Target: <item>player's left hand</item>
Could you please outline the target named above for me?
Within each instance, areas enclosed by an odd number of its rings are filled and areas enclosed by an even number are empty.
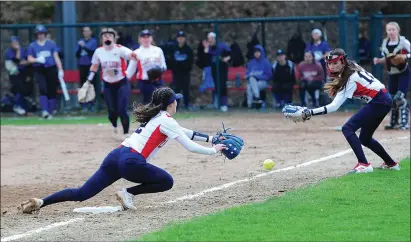
[[[299,106],[291,105],[285,105],[283,109],[282,110],[284,116],[288,119],[295,122],[305,122],[305,121],[310,119],[312,115],[310,110],[308,108]]]
[[[244,142],[242,138],[238,136],[227,133],[229,129],[225,129],[224,124],[223,125],[223,132],[217,132],[217,134],[213,137],[212,142],[213,145],[221,144],[225,145],[225,149],[221,150],[222,154],[230,160],[231,160],[238,156],[240,153],[244,144]]]

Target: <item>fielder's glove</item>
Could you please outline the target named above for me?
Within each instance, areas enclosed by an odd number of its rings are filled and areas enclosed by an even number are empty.
[[[305,122],[305,121],[310,119],[312,115],[311,112],[308,108],[299,106],[291,105],[285,105],[283,109],[282,110],[283,113],[286,118],[295,122]]]
[[[93,84],[88,81],[86,81],[83,85],[78,91],[78,102],[81,103],[86,103],[90,102],[94,100],[96,95],[95,94],[95,90]]]
[[[238,156],[240,153],[244,144],[244,142],[242,138],[238,136],[227,133],[229,129],[225,129],[224,124],[223,125],[223,132],[219,131],[217,133],[213,138],[212,140],[212,144],[214,145],[218,144],[222,144],[226,145],[226,149],[224,149],[221,151],[224,156],[230,160],[231,160]]]
[[[161,79],[161,78],[163,71],[160,67],[155,67],[147,71],[147,73],[149,81],[154,82],[155,82]]]

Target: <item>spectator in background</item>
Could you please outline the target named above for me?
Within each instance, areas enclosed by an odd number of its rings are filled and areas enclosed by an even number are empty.
[[[13,94],[13,111],[20,115],[25,115],[26,111],[24,108],[24,95],[25,83],[27,75],[27,65],[29,64],[27,60],[27,50],[20,46],[19,40],[17,36],[12,36],[10,40],[10,47],[6,50],[5,59],[5,66],[8,73],[11,86],[11,91]]]
[[[301,34],[297,32],[297,33],[294,34],[288,43],[287,51],[287,55],[289,59],[290,60],[297,65],[302,61],[304,60],[304,54],[306,46],[306,45],[302,38]]]
[[[366,33],[365,32],[361,32],[359,35],[359,51],[360,61],[360,65],[364,65],[371,64],[371,42],[367,37]]]
[[[320,91],[323,87],[324,79],[323,69],[320,63],[315,60],[313,52],[307,51],[304,56],[304,61],[298,65],[299,78],[300,86],[300,91],[301,105],[305,107],[306,105],[306,92],[308,92],[312,98],[313,104],[315,108],[319,107],[319,103]]]
[[[321,36],[322,38],[322,33],[320,29],[315,29],[313,30],[312,31],[312,38],[311,42],[307,43],[305,50],[305,52],[309,51],[313,53],[316,61],[320,62],[323,68],[324,78],[325,81],[327,76],[326,73],[326,67],[325,58],[328,54],[330,50],[330,48],[327,42],[326,41],[322,41]]]
[[[81,87],[87,80],[88,76],[91,65],[91,60],[94,53],[98,45],[98,43],[96,39],[92,37],[92,33],[91,28],[87,26],[83,28],[83,37],[78,41],[77,46],[76,56],[78,60],[78,65],[80,76],[80,81]],[[83,103],[82,108],[84,112],[91,111],[93,103]],[[97,85],[97,82],[96,84],[97,78],[93,77],[92,83],[96,89]]]
[[[268,81],[272,78],[272,70],[269,62],[266,58],[264,48],[260,45],[256,45],[254,48],[254,57],[247,65],[246,75],[247,83],[247,104],[248,108],[252,108],[254,102],[257,109],[261,108],[263,102],[260,97],[260,91],[266,89],[268,85]]]
[[[176,38],[178,44],[174,48],[172,52],[171,67],[170,65],[173,75],[173,88],[175,92],[183,92],[185,108],[188,109],[190,108],[190,77],[192,68],[193,60],[193,50],[186,44],[186,40],[184,31],[178,31]]]
[[[275,103],[274,107],[278,108],[282,108],[286,104],[292,102],[292,95],[293,87],[296,81],[295,76],[294,64],[292,61],[288,60],[286,55],[283,50],[279,49],[276,53],[277,57],[277,61],[274,62],[272,66],[273,71],[273,75],[272,77],[273,81],[272,90],[274,98],[273,99],[273,104]]]
[[[220,107],[221,111],[226,112],[228,111],[228,96],[227,87],[228,75],[229,63],[231,59],[231,50],[225,43],[221,42],[218,43],[218,47],[216,44],[216,35],[214,32],[210,32],[207,37],[207,41],[203,41],[204,51],[208,56],[211,63],[212,74],[217,95],[218,95],[217,87],[220,86],[220,96],[218,97],[220,101]],[[219,77],[217,81],[217,73],[216,66],[218,61],[219,65]],[[216,82],[219,81],[219,83]]]
[[[51,119],[56,106],[57,86],[57,81],[59,77],[64,77],[64,72],[61,60],[58,54],[57,46],[51,41],[46,39],[47,30],[44,25],[37,25],[35,29],[36,40],[31,43],[28,48],[28,61],[33,64],[34,70],[34,77],[39,86],[40,98],[40,104],[42,111],[42,117],[46,119]]]
[[[199,92],[201,93],[208,89],[215,88],[211,70],[211,62],[207,52],[206,54],[205,52],[205,48],[203,43],[208,40],[207,39],[203,39],[203,40],[199,42],[197,49],[197,55],[196,64],[199,68],[203,70],[202,77],[202,83],[199,88]]]

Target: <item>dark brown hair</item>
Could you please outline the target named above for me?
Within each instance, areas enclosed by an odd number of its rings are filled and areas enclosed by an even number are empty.
[[[334,97],[337,93],[345,88],[347,84],[348,80],[351,75],[357,71],[363,71],[364,69],[353,61],[343,57],[342,61],[345,61],[342,73],[337,77],[333,78],[331,82],[326,83],[324,86],[324,90],[327,92],[330,97]],[[333,52],[339,55],[340,54],[345,55],[345,52],[341,49],[337,49]],[[332,55],[332,53],[329,54]]]
[[[134,102],[133,105],[133,114],[135,117],[136,121],[143,124],[148,122],[162,110],[166,110],[169,101],[172,96],[176,94],[174,92],[171,88],[167,87],[162,87],[155,90],[152,96],[152,100],[149,104],[143,105],[144,104]]]

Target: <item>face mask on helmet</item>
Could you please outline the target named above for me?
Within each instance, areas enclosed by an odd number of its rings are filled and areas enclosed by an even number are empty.
[[[105,45],[109,45],[113,42],[111,40],[107,40],[104,42]]]
[[[344,55],[341,55],[333,54],[332,53],[326,57],[326,64],[328,75],[331,77],[338,77],[343,71],[346,63]],[[340,60],[340,64],[339,65],[335,64],[338,63]]]

